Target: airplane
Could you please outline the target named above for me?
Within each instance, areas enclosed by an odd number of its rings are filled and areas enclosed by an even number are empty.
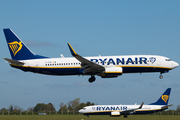
[[[51,58],[35,54],[29,49],[11,29],[7,28],[8,29],[3,29],[9,50],[11,55],[11,59],[7,58],[3,58],[7,61],[8,61],[11,67],[19,69],[23,71],[28,72],[26,71],[37,73],[49,75],[59,75],[57,76],[66,75],[90,75],[89,82],[91,83],[95,81],[95,75],[99,76],[103,78],[114,78],[119,76],[125,73],[137,73],[156,72],[160,72],[160,76],[161,80],[163,78],[162,74],[167,72],[179,66],[179,64],[178,63],[173,61],[166,57],[154,55],[136,55],[114,56],[105,56],[87,57],[83,57],[76,53],[72,46],[68,42],[68,46],[73,57],[65,57],[61,54],[61,58]]]
[[[135,104],[135,105],[103,105],[99,105],[87,106],[82,109],[81,108],[78,112],[85,115],[85,116],[94,115],[110,115],[112,117],[118,117],[122,115],[124,115],[125,119],[127,116],[127,115],[140,114],[148,114],[157,112],[162,111],[169,108],[169,107],[173,105],[167,105],[168,103],[169,98],[171,90],[171,88],[167,88],[167,89],[160,97],[156,102],[146,105],[144,105],[144,102],[140,105]]]

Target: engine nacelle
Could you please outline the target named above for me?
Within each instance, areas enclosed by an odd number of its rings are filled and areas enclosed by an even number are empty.
[[[109,67],[105,68],[105,70],[103,74],[101,74],[101,77],[104,78],[119,77],[117,76],[122,75],[123,70],[122,72],[122,67]]]
[[[119,117],[121,115],[120,112],[111,112],[111,115],[109,116],[114,117]]]

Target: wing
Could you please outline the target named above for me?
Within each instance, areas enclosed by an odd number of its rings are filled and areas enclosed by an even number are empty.
[[[119,114],[129,114],[133,112],[138,109],[141,109],[144,103],[144,102],[138,107],[140,108],[131,109],[119,112],[121,113]]]
[[[93,62],[77,54],[70,44],[68,43],[69,48],[71,52],[72,56],[74,56],[77,60],[81,62],[81,64],[83,71],[84,74],[90,73],[94,74],[92,73],[100,73],[104,71],[106,69],[104,67]]]

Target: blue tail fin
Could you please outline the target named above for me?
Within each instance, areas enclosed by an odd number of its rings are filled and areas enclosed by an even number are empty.
[[[7,42],[11,56],[13,60],[22,60],[35,59],[44,58],[48,58],[46,57],[34,54],[18,37],[11,29],[3,29]]]
[[[170,96],[171,88],[168,88],[161,96],[158,101],[157,101],[154,103],[148,104],[151,105],[167,105],[168,103],[169,98]]]

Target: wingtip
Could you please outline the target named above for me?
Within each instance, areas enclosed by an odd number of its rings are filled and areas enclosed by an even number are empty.
[[[141,109],[144,103],[143,101],[139,108],[140,109]]]
[[[78,55],[77,54],[70,44],[71,43],[67,43],[71,52],[72,55],[74,56]]]

